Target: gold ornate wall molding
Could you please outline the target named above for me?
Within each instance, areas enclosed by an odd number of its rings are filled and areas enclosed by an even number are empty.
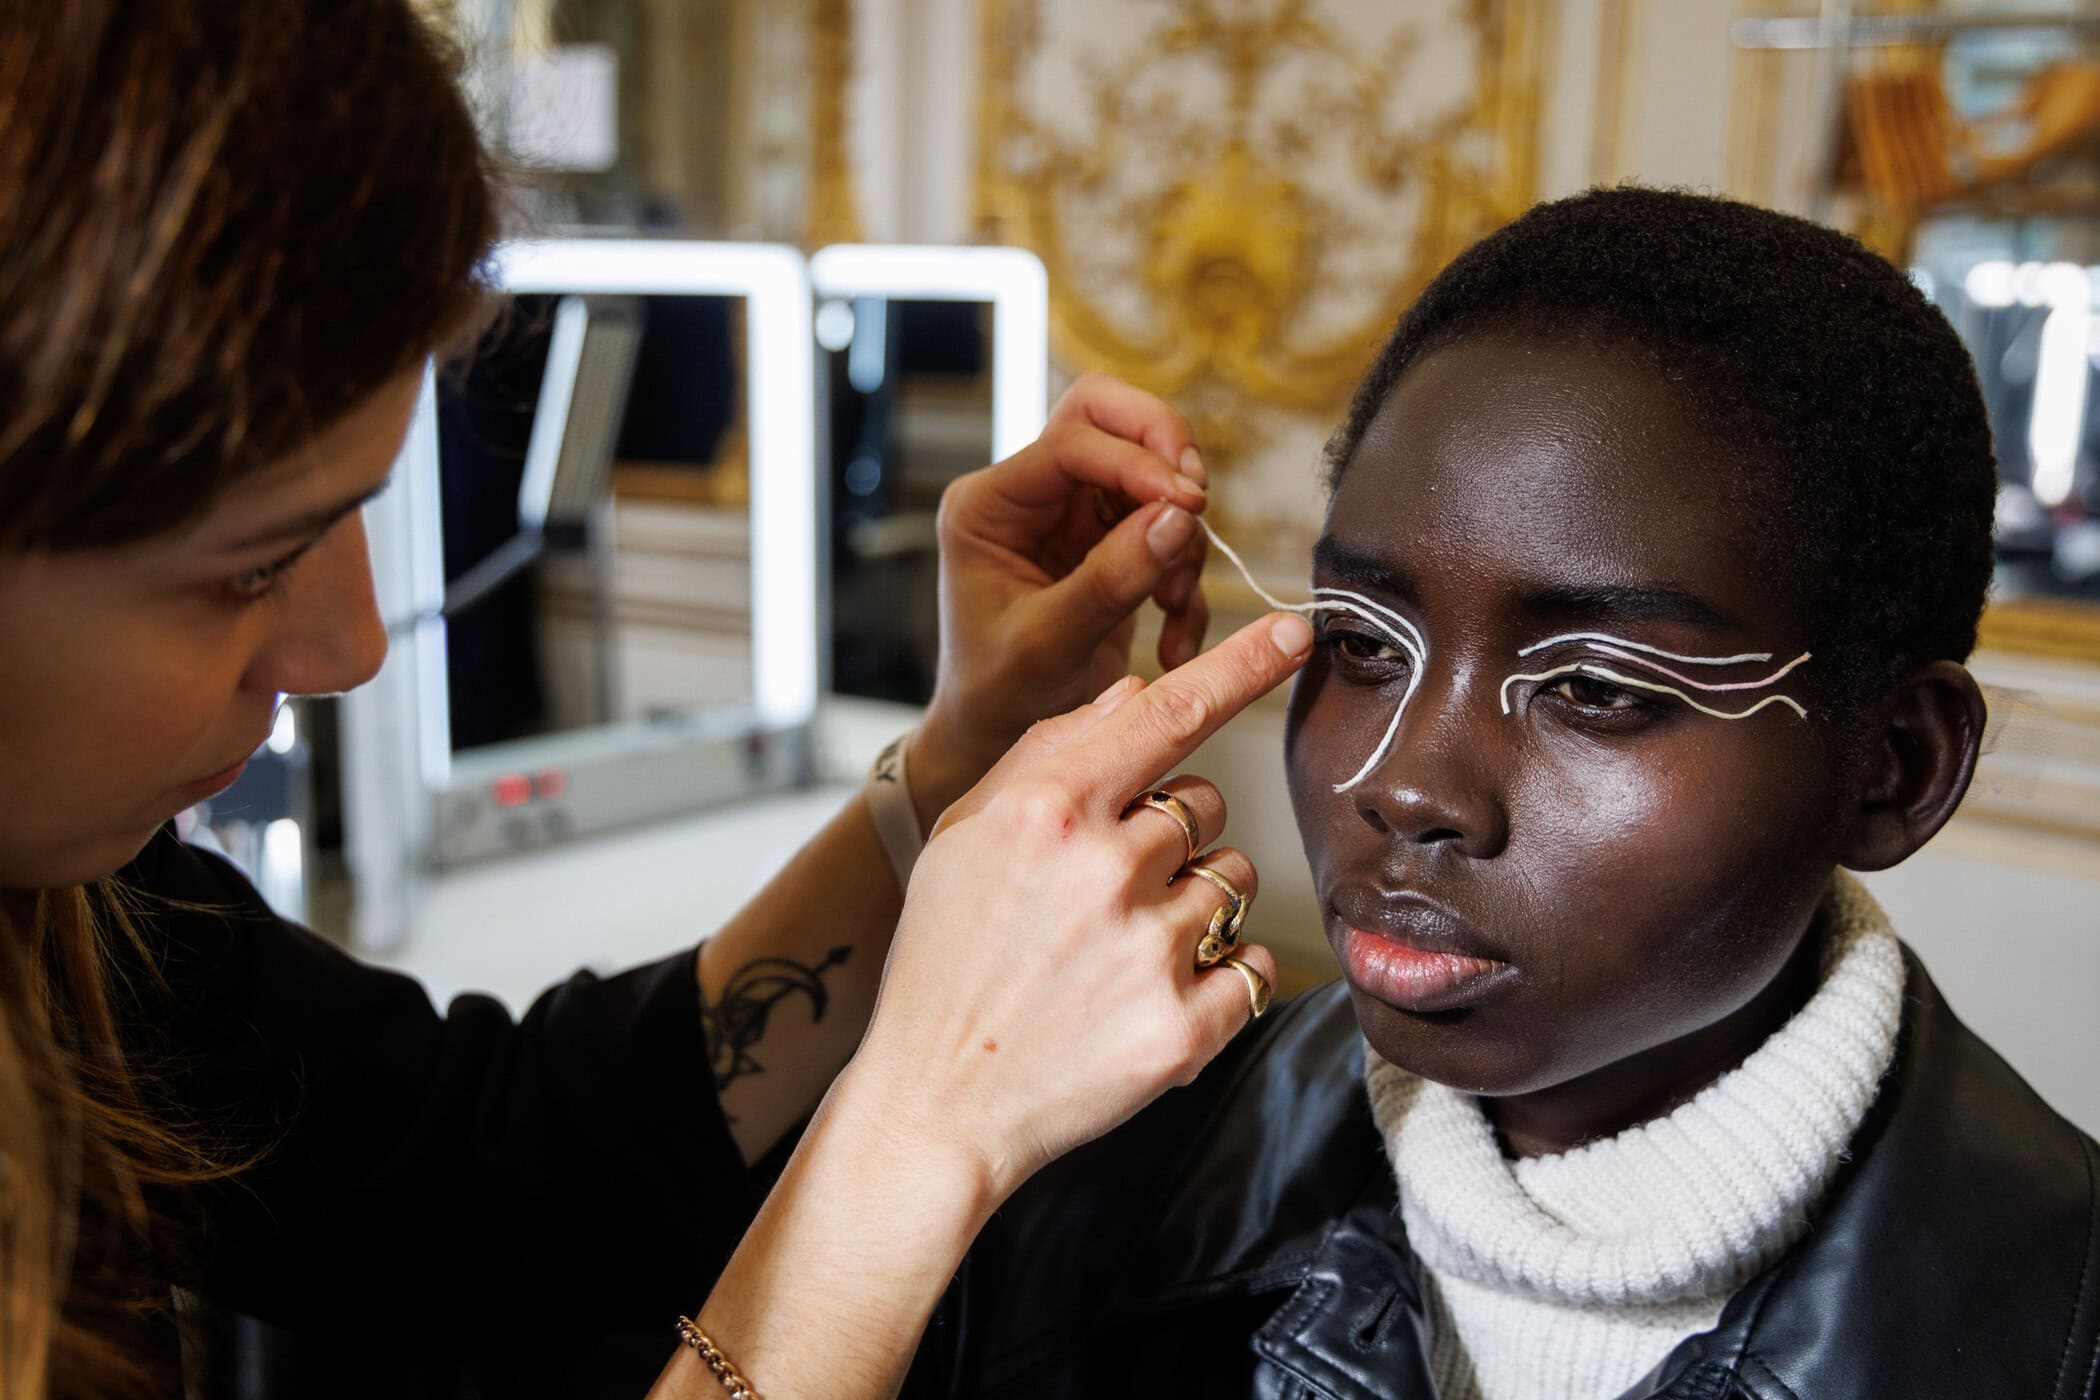
[[[810,29],[811,173],[803,243],[810,250],[833,243],[858,243],[863,238],[847,136],[847,99],[855,74],[855,40],[852,0],[811,0]]]
[[[1601,0],[1596,90],[1594,97],[1587,164],[1590,181],[1601,184],[1616,181],[1628,168],[1627,112],[1630,91],[1638,82],[1641,71],[1640,42],[1645,38],[1633,21],[1642,0]]]
[[[1324,436],[1389,326],[1427,280],[1469,242],[1521,212],[1533,199],[1544,0],[1455,0],[1397,8],[1369,0],[981,0],[977,217],[987,236],[1036,250],[1050,271],[1053,348],[1069,370],[1106,370],[1170,397],[1195,420],[1209,462],[1228,471],[1303,437],[1309,422]],[[1300,493],[1311,487],[1312,464],[1298,459]]]

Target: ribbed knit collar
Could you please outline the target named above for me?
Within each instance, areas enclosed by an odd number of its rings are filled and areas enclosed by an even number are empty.
[[[1904,976],[1900,946],[1878,905],[1859,883],[1840,871],[1821,911],[1826,940],[1821,983],[1805,1005],[1747,1059],[1669,1115],[1561,1154],[1513,1161],[1506,1159],[1476,1098],[1393,1067],[1367,1048],[1365,1084],[1394,1169],[1410,1241],[1432,1270],[1567,1303],[1612,1306],[1673,1301],[1730,1292],[1773,1262],[1800,1235],[1893,1058]]]

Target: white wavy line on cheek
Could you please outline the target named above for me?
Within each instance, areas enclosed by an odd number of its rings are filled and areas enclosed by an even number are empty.
[[[1422,676],[1422,668],[1418,660],[1412,670],[1408,685],[1379,744],[1357,773],[1344,782],[1333,786],[1333,791],[1339,794],[1352,790],[1384,762],[1396,737],[1407,707],[1418,687]]]

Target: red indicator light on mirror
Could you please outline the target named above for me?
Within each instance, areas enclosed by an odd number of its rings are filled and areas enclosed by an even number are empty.
[[[530,781],[522,773],[502,776],[492,786],[492,796],[498,805],[506,808],[520,806],[530,800],[532,793]]]
[[[533,791],[535,796],[544,799],[560,798],[567,791],[568,781],[565,771],[558,769],[545,769],[536,774],[533,781]]]

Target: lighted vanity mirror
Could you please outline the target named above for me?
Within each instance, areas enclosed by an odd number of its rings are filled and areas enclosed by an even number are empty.
[[[345,840],[361,896],[425,869],[528,848],[785,785],[805,778],[823,644],[818,582],[821,479],[806,262],[791,248],[667,241],[567,240],[505,246],[493,261],[501,314],[471,357],[432,376],[391,491],[371,508],[375,577],[395,638],[379,682],[345,702]]]
[[[844,695],[922,705],[931,695],[938,651],[936,515],[941,493],[956,477],[1015,452],[1038,435],[1044,419],[1048,370],[1047,285],[1039,260],[1017,249],[841,245],[821,249],[810,261],[816,299],[814,323],[830,463],[830,689]]]

